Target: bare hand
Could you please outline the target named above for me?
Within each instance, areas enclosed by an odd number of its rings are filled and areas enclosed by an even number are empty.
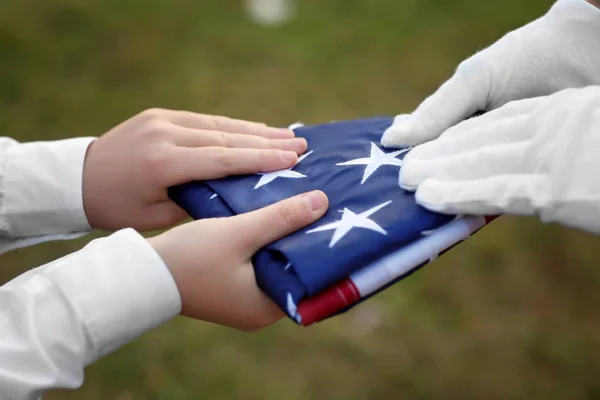
[[[272,171],[291,167],[295,164],[298,155],[306,151],[307,144],[304,139],[294,137],[293,131],[286,129],[268,127],[264,124],[190,112],[159,109],[151,109],[137,115],[117,126],[95,141],[89,148],[84,167],[83,180],[83,198],[86,215],[92,228],[104,230],[115,230],[127,227],[142,231],[160,229],[172,226],[186,218],[186,213],[168,198],[167,189],[171,186],[195,180],[214,179],[232,175]]]
[[[217,218],[194,221],[174,228],[158,236],[148,239],[167,265],[178,287],[182,301],[182,315],[239,329],[253,331],[272,324],[282,318],[284,314],[257,286],[250,258],[261,248],[314,222],[324,215],[328,206],[328,200],[323,192],[315,191],[287,199],[255,211],[227,218]]]

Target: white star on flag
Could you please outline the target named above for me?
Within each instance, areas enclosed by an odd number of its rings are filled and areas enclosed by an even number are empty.
[[[321,226],[306,232],[307,233],[311,233],[335,229],[334,233],[329,244],[330,249],[349,232],[354,228],[362,228],[367,229],[387,235],[387,232],[371,219],[369,219],[370,216],[393,201],[390,200],[372,208],[359,214],[357,214],[347,208],[339,211],[343,213],[341,220]]]
[[[258,175],[262,175],[260,179],[255,186],[254,189],[256,189],[267,184],[271,182],[277,178],[302,178],[306,177],[306,175],[290,170],[297,165],[304,159],[314,151],[311,151],[298,158],[296,164],[288,169],[281,170],[265,173],[261,173]]]
[[[366,166],[361,183],[362,184],[380,167],[384,165],[391,165],[401,167],[402,165],[402,160],[395,158],[399,155],[409,151],[411,147],[395,151],[391,153],[386,153],[383,151],[372,142],[371,143],[371,148],[369,157],[356,159],[336,164],[337,166],[358,165],[366,165]]]

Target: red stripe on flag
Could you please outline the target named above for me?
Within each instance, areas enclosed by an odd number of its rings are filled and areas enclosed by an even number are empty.
[[[319,321],[357,302],[360,298],[360,294],[353,282],[349,279],[345,279],[339,283],[312,297],[302,301],[298,306],[297,312],[301,317],[302,325],[307,326]]]
[[[361,297],[359,290],[350,278],[346,279],[330,287],[322,292],[300,302],[298,306],[297,311],[300,316],[302,325],[307,326],[325,319],[339,311],[358,302]],[[495,216],[484,216],[486,225],[500,216]],[[451,249],[459,243],[456,243],[440,253],[440,255]]]

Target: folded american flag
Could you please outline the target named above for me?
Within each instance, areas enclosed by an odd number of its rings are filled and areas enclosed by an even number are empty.
[[[228,216],[255,210],[289,197],[318,188],[329,196],[329,211],[317,222],[271,244],[257,253],[252,259],[258,285],[294,322],[306,326],[344,312],[407,276],[480,229],[493,218],[443,215],[429,211],[416,204],[413,194],[399,187],[399,174],[403,158],[411,148],[385,149],[378,145],[383,132],[393,122],[393,118],[377,117],[307,126],[298,125],[293,128],[297,136],[307,138],[308,148],[293,168],[274,172],[233,177],[211,181],[193,182],[170,188],[169,196],[195,219]]]

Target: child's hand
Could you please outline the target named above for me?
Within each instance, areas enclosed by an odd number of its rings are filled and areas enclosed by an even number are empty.
[[[259,249],[312,223],[324,215],[328,206],[328,199],[324,193],[317,191],[287,199],[259,210],[227,218],[204,219],[179,226],[149,240],[167,265],[176,282],[182,301],[182,315],[245,330],[257,330],[275,322],[283,316],[283,312],[263,294],[256,284],[251,258]]]
[[[187,217],[186,213],[168,198],[167,187],[195,180],[215,179],[231,175],[254,173],[284,169],[294,165],[298,155],[306,151],[307,145],[305,139],[295,138],[291,130],[268,127],[264,124],[182,111],[156,109],[142,112],[119,125],[98,139],[89,147],[85,162],[83,176],[83,198],[85,213],[92,228],[104,230],[115,230],[131,226],[139,231],[161,229],[173,226]]]

